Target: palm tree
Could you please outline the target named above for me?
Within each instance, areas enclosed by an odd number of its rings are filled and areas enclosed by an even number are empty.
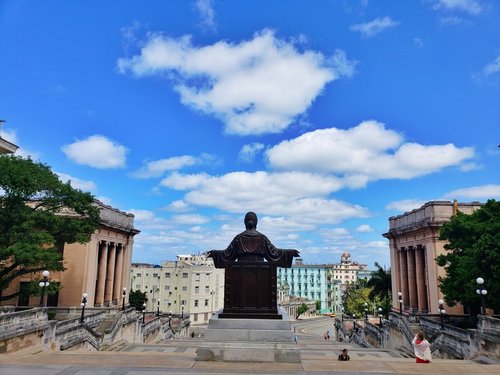
[[[378,262],[375,262],[375,266],[377,267],[377,270],[373,272],[370,280],[368,281],[367,286],[372,288],[372,289],[368,297],[372,300],[378,297],[383,300],[385,305],[389,307],[389,299],[391,295],[391,274],[390,269],[387,271],[378,264]]]

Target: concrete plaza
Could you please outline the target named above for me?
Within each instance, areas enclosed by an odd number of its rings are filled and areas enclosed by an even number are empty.
[[[326,341],[318,335],[301,335],[298,345],[302,352],[302,362],[295,364],[255,363],[200,362],[195,360],[197,348],[200,342],[196,339],[186,339],[170,341],[158,344],[135,344],[125,345],[115,351],[93,352],[75,351],[4,354],[0,356],[0,374],[5,375],[91,375],[133,375],[146,374],[150,375],[161,374],[165,375],[216,374],[345,374],[353,375],[358,374],[440,374],[489,375],[500,374],[500,365],[487,365],[471,361],[435,359],[430,365],[416,364],[414,359],[401,357],[397,352],[362,348],[352,344],[344,344],[333,341]],[[347,348],[351,357],[351,362],[337,362],[338,353],[342,348]]]

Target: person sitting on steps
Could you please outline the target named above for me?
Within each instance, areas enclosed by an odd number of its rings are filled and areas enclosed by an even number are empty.
[[[350,360],[350,356],[348,355],[348,351],[347,349],[343,349],[340,355],[338,356],[338,360],[341,361],[348,361]]]

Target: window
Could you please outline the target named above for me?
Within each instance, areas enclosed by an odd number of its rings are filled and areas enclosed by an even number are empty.
[[[197,294],[199,293],[199,286],[195,286],[195,292],[194,290],[195,294]]]
[[[182,273],[182,278],[188,278],[188,273]]]
[[[182,291],[187,291],[187,286],[182,286]]]
[[[210,274],[208,273],[205,274],[205,279],[206,281],[210,281]]]
[[[157,273],[153,273],[153,278],[158,278],[158,274]]]
[[[181,300],[181,305],[184,305],[182,306],[186,305],[186,300]]]
[[[194,323],[195,322],[199,321],[198,320],[198,314],[193,314]]]
[[[194,307],[198,307],[198,300],[194,300]]]
[[[195,281],[199,282],[200,280],[200,274],[198,273],[196,274],[195,275]]]
[[[170,278],[171,276],[171,274],[169,273],[165,273],[165,278]]]
[[[167,284],[164,288],[165,291],[169,291],[170,290],[170,286],[168,285]]]
[[[140,290],[140,284],[137,284],[136,286],[136,290]]]
[[[141,273],[137,273],[136,276],[137,277],[141,277]]]

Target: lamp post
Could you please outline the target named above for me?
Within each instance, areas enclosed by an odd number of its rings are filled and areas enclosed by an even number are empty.
[[[382,318],[382,313],[383,309],[380,307],[378,308],[379,318],[379,325],[381,329],[383,325]]]
[[[477,294],[480,295],[481,299],[481,313],[482,315],[486,314],[485,299],[486,298],[484,298],[487,293],[487,290],[483,287],[484,281],[484,279],[480,277],[479,276],[476,280],[477,285],[478,283],[478,288],[476,291]]]
[[[145,323],[146,307],[147,306],[145,301],[143,304],[143,324]]]
[[[126,292],[126,287],[124,287],[122,293],[122,310],[125,310],[125,306]]]
[[[444,301],[443,299],[439,299],[438,304],[439,304],[440,320],[441,330],[444,330],[444,315],[446,312],[444,309]]]
[[[82,301],[80,305],[82,309],[81,314],[80,323],[83,323],[84,321],[84,315],[85,307],[87,303],[88,294],[87,293],[83,293],[82,296]]]
[[[160,315],[160,302],[158,299],[157,304],[157,312],[156,316],[159,317]]]
[[[184,305],[182,305],[181,308],[181,320],[183,320],[184,312]]]
[[[363,304],[364,306],[365,320],[368,321],[368,303],[366,302]]]
[[[353,331],[356,332],[356,315],[355,313],[351,314],[353,315]]]
[[[402,292],[398,292],[398,299],[399,303],[400,315],[402,315],[402,309],[403,301]]]
[[[44,299],[45,295],[45,288],[49,286],[49,282],[48,280],[50,273],[48,270],[44,270],[42,273],[42,277],[43,277],[42,281],[39,282],[39,286],[41,287],[41,294],[40,299],[39,306],[42,307],[45,305]]]

